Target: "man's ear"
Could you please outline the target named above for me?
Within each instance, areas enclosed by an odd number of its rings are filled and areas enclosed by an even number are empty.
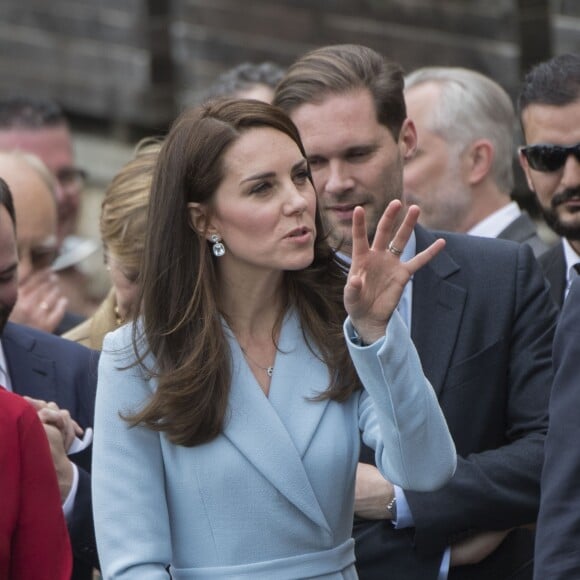
[[[414,123],[410,118],[406,118],[401,127],[398,143],[400,148],[403,159],[407,160],[413,157],[417,148],[417,132]]]
[[[196,202],[189,202],[187,205],[189,213],[189,219],[192,229],[202,236],[207,236],[208,232],[208,218],[206,205]]]
[[[469,162],[469,168],[468,181],[470,185],[476,185],[482,181],[490,174],[495,154],[494,148],[491,142],[486,139],[478,139],[469,146],[468,158]]]

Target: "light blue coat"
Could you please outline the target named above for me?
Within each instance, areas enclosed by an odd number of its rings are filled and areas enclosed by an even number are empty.
[[[166,569],[170,564],[172,577],[179,580],[241,579],[248,580],[296,580],[302,578],[355,579],[352,527],[355,473],[359,454],[359,431],[367,444],[376,449],[377,464],[388,479],[406,489],[431,490],[443,485],[455,472],[455,450],[433,390],[422,374],[420,362],[403,323],[396,312],[389,323],[385,338],[368,347],[357,347],[348,339],[350,353],[365,387],[343,403],[307,400],[328,387],[328,368],[306,347],[297,314],[288,314],[283,325],[268,399],[259,387],[235,339],[227,329],[232,355],[232,382],[228,413],[223,433],[212,442],[191,448],[170,444],[166,437],[143,427],[129,428],[118,414],[142,406],[156,386],[155,381],[144,378],[138,366],[124,371],[131,339],[130,326],[107,336],[100,362],[93,456],[93,503],[98,546],[104,579],[150,580],[170,577]],[[352,337],[352,328],[347,320],[344,334]]]

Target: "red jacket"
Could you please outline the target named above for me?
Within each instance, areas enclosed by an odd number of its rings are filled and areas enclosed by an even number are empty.
[[[0,388],[0,580],[69,580],[72,568],[71,550],[55,472],[46,435],[34,409],[19,396]]]

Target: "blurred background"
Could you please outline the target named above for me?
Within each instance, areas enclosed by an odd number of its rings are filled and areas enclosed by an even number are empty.
[[[83,201],[80,234],[98,239],[98,220],[102,191],[116,171],[128,160],[140,136],[164,134],[178,112],[192,103],[224,71],[244,61],[272,61],[285,67],[307,50],[325,44],[350,42],[365,44],[401,63],[407,72],[424,65],[449,65],[471,67],[495,79],[515,98],[521,78],[531,65],[560,52],[580,51],[580,0],[103,0],[1,0],[0,13],[0,95],[32,94],[51,97],[62,105],[70,119],[74,134],[77,164],[87,170],[90,177]],[[514,196],[526,207],[532,202],[521,178]]]

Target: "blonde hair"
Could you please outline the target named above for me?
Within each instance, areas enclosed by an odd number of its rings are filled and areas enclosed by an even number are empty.
[[[134,158],[122,167],[106,189],[101,208],[100,226],[101,238],[106,252],[113,254],[125,271],[139,273],[144,246],[149,197],[153,174],[161,144],[161,139],[148,138],[139,142],[136,148]]]

